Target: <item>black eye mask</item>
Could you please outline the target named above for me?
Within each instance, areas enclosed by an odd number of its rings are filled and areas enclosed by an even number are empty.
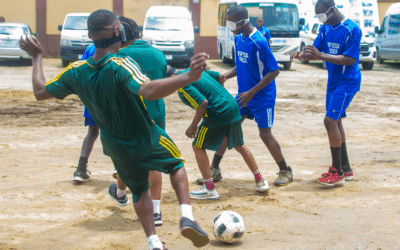
[[[95,46],[95,48],[105,48],[122,41],[122,44],[126,43],[127,41],[125,30],[123,26],[122,25],[119,35],[116,37],[107,38],[103,39],[95,40],[93,42]]]

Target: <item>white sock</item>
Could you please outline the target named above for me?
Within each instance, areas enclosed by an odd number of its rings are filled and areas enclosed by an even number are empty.
[[[122,190],[118,188],[117,189],[117,194],[118,198],[120,198],[126,194],[126,190]]]
[[[153,209],[154,213],[156,213],[160,214],[160,200],[152,200],[153,204]]]
[[[149,249],[158,248],[163,249],[163,246],[160,240],[157,235],[152,235],[147,238],[147,240],[149,245]]]
[[[193,221],[194,221],[192,210],[192,206],[187,204],[181,204],[180,207],[182,217],[186,217]]]

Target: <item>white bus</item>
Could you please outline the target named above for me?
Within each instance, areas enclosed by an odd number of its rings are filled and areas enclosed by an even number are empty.
[[[256,21],[259,17],[263,18],[264,26],[270,30],[271,36],[271,49],[278,63],[282,63],[285,69],[290,69],[291,65],[290,56],[293,52],[299,50],[300,40],[300,26],[304,24],[304,19],[300,20],[297,6],[298,0],[279,0],[275,1],[261,0],[221,0],[219,5],[218,20],[218,50],[221,58],[225,63],[229,60],[235,61],[234,35],[233,34],[226,25],[226,10],[237,5],[241,5],[248,10],[249,18],[251,24],[256,28]]]

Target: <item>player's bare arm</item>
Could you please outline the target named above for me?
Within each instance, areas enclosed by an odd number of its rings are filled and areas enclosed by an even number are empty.
[[[200,79],[202,72],[208,70],[206,61],[209,57],[209,55],[205,53],[199,53],[191,58],[190,65],[190,70],[183,74],[177,76],[156,80],[145,83],[140,87],[139,91],[139,95],[140,95],[147,100],[150,101],[162,98],[167,96],[173,93],[179,89],[184,87],[192,82],[194,82]]]
[[[220,75],[217,81],[223,86],[224,86],[224,82],[225,83],[227,79],[225,75],[224,74],[220,74]]]
[[[187,129],[185,135],[190,138],[195,138],[196,133],[198,128],[198,125],[202,119],[208,105],[208,101],[206,100],[204,100],[198,107],[196,110],[196,112],[191,124]]]
[[[329,62],[338,65],[353,65],[356,63],[356,59],[354,58],[343,55],[333,55],[320,52],[316,47],[312,46],[306,46],[304,52],[304,56],[302,56],[302,58],[307,59],[312,58],[310,59],[327,61]]]
[[[233,69],[228,72],[224,74],[226,80],[227,80],[236,76],[237,74],[236,69],[236,65]]]
[[[36,37],[21,37],[20,44],[21,49],[27,52],[32,57],[33,69],[32,82],[34,95],[37,100],[45,100],[53,97],[46,91],[45,87],[45,83],[46,83],[42,66],[43,48],[39,41]]]
[[[258,84],[248,91],[238,94],[238,99],[237,97],[238,104],[240,108],[245,107],[247,107],[248,104],[251,100],[255,94],[265,87],[275,79],[279,74],[279,69],[278,69],[274,71],[268,72]]]

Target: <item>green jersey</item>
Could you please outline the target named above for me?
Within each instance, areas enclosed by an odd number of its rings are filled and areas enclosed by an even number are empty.
[[[203,125],[210,128],[220,126],[231,124],[241,120],[239,109],[236,101],[232,95],[216,80],[219,78],[219,73],[211,71],[204,72],[199,80],[188,85],[178,90],[178,94],[183,103],[196,110],[202,102],[207,99],[208,103],[205,114],[203,116]],[[184,73],[190,69],[178,72],[177,74]]]
[[[148,77],[152,80],[160,79],[166,77],[167,65],[167,61],[163,52],[151,46],[145,41],[138,40],[135,41],[129,46],[120,50],[118,53],[118,55],[126,57],[126,55],[130,57],[138,63],[142,72]],[[161,118],[165,118],[165,105],[163,99],[157,99],[159,100],[150,101],[144,100],[147,109],[152,119]]]
[[[137,161],[142,159],[151,153],[158,144],[163,131],[152,121],[143,103],[143,99],[138,93],[139,89],[145,82],[150,80],[140,71],[139,66],[129,57],[123,58],[113,54],[108,54],[97,62],[93,62],[92,57],[83,61],[78,61],[69,65],[58,76],[46,83],[46,89],[49,94],[58,99],[62,99],[71,94],[76,94],[87,108],[101,131],[101,139],[104,153],[114,159],[130,161]]]

